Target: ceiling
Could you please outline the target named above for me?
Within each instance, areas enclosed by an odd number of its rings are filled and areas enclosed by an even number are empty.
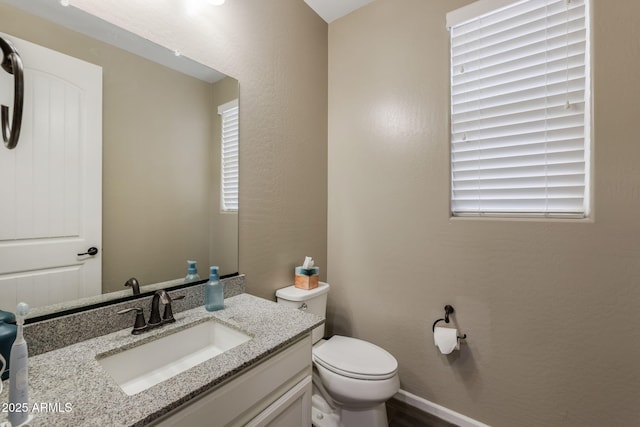
[[[375,0],[304,0],[314,11],[328,23],[329,23],[353,11]]]

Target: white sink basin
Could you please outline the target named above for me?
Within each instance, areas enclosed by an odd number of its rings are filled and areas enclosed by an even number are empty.
[[[96,358],[100,364],[118,384],[127,395],[133,395],[149,388],[251,339],[251,336],[213,320],[209,320],[178,331],[174,333],[112,355]]]

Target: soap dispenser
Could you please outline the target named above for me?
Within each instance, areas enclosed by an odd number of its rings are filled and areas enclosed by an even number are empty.
[[[185,278],[184,283],[188,283],[195,282],[200,280],[200,277],[197,271],[196,262],[196,261],[191,260],[187,260],[188,268],[187,274]]]
[[[211,266],[209,280],[205,285],[205,307],[207,311],[213,311],[222,310],[224,307],[224,300],[223,285],[219,282],[218,266]]]

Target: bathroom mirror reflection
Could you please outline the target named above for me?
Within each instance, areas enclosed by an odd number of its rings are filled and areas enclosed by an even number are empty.
[[[52,212],[56,210],[48,205],[66,197],[54,192],[54,180],[49,179],[35,191],[23,190],[14,182],[0,191],[4,214],[0,216],[0,309],[13,310],[16,301],[25,300],[35,308],[101,294],[100,300],[132,294],[123,284],[131,277],[136,277],[142,286],[160,283],[169,287],[182,281],[187,271],[187,260],[196,260],[201,278],[206,279],[209,265],[219,265],[222,276],[238,273],[238,233],[237,208],[223,208],[221,200],[221,167],[222,111],[238,100],[238,81],[71,7],[62,7],[59,2],[35,0],[0,0],[0,32],[100,67],[102,76],[101,99],[101,161],[95,169],[83,164],[75,174],[66,166],[51,169],[65,172],[78,187],[88,187],[92,177],[102,169],[102,183],[91,193],[102,206],[96,215],[76,219],[80,234],[101,215],[97,225],[102,231],[102,242],[78,237],[73,232],[57,231],[42,235],[32,234],[34,226],[24,223],[32,213],[24,214],[24,208],[6,209],[19,204],[20,195],[29,194],[31,211]],[[21,164],[25,157],[58,156],[62,150],[39,151],[36,122],[40,119],[32,118],[32,126],[23,131],[24,146],[0,151],[0,168],[22,179],[40,168],[32,164],[27,174]],[[49,243],[50,238],[63,240],[72,259],[55,266],[34,264],[33,260],[46,258],[33,245],[39,242]],[[89,275],[90,264],[102,266],[97,278],[86,280],[95,289],[87,291],[68,284]],[[0,101],[4,104],[11,102],[10,75],[4,72],[0,84]],[[128,51],[127,43],[136,43],[134,50],[158,56],[163,65]],[[17,255],[7,255],[6,248],[27,242]],[[92,246],[99,248],[99,254],[77,256]],[[100,40],[83,33],[101,30]],[[104,35],[118,42],[119,48],[104,41]],[[81,300],[76,305],[96,302],[94,298]],[[49,114],[51,128],[57,121]],[[16,268],[19,259],[29,261]],[[60,111],[51,105],[50,113]]]

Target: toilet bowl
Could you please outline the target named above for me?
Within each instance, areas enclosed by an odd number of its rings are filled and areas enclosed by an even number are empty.
[[[398,364],[395,358],[385,350],[375,344],[359,339],[337,335],[323,340],[324,324],[312,332],[314,343],[312,353],[314,376],[313,380],[312,415],[313,425],[319,427],[388,427],[385,402],[399,390]],[[326,301],[329,285],[321,281],[319,287],[312,290],[299,289],[292,286],[280,289],[276,293],[278,303],[305,310],[325,317]]]

